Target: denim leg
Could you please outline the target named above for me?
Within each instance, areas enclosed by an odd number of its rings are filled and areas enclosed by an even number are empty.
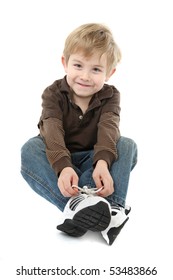
[[[74,165],[80,169],[79,184],[78,182],[79,187],[87,186],[92,187],[96,187],[92,177],[93,169],[93,159],[94,151],[92,150],[88,150],[90,151],[79,152],[73,153],[72,156],[72,161]]]
[[[36,136],[27,141],[23,146],[21,150],[21,173],[23,177],[34,191],[41,196],[58,207],[62,212],[69,198],[65,198],[61,193],[57,185],[57,177],[54,171],[51,167],[47,159],[45,149],[45,144],[40,136]]]
[[[130,175],[131,170],[133,169],[136,164],[137,160],[137,146],[135,142],[131,139],[124,137],[120,137],[120,138],[117,144],[118,156],[119,154],[118,160],[113,163],[110,170],[110,173],[113,179],[114,183],[114,193],[106,198],[111,204],[112,205],[120,205],[124,207],[125,205],[126,198],[127,194]],[[79,181],[81,187],[82,186],[86,185],[92,187],[96,187],[93,178],[92,179],[93,167],[92,168],[93,159],[92,161],[93,153],[89,151],[88,156],[90,159],[84,164],[87,168],[82,174]]]
[[[137,146],[135,142],[132,139],[124,137],[120,137],[120,138],[117,144],[118,156],[118,160],[113,163],[110,170],[110,173],[113,179],[114,183],[114,193],[108,197],[107,196],[108,201],[112,204],[118,204],[124,207],[128,190],[129,181],[130,175],[130,173],[136,164],[137,162]]]
[[[40,136],[37,136],[27,141],[23,146],[21,150],[21,173],[24,178],[33,190],[44,198],[58,207],[62,212],[69,198],[64,197],[59,190],[57,183],[57,177],[54,171],[51,167],[47,159],[45,149],[45,144]],[[137,160],[137,147],[134,141],[128,138],[121,137],[117,145],[118,152],[119,156],[118,160],[113,163],[110,172],[114,182],[115,190],[113,194],[106,199],[112,204],[119,204],[125,207],[125,202],[127,193],[130,174],[131,171],[135,165]],[[93,151],[85,151],[87,152],[72,153],[72,161],[74,165],[74,168],[77,173],[79,177],[79,186],[83,186],[86,185],[91,187],[95,187],[94,181],[92,177],[93,169]]]
[[[89,168],[83,172],[81,176],[80,175],[79,185],[80,187],[87,186],[92,188],[96,188],[96,186],[92,176],[93,172],[93,167],[91,167]]]

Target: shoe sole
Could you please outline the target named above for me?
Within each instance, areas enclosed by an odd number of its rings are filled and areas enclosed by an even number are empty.
[[[84,208],[75,214],[73,218],[76,224],[85,230],[97,231],[101,231],[105,230],[108,226],[110,222],[111,218],[110,210],[109,209],[108,204],[102,201],[101,201],[96,204],[92,206],[87,206],[89,207]]]
[[[77,224],[74,220],[68,219],[66,219],[63,224],[57,226],[57,229],[71,236],[76,237],[80,237],[84,235],[87,231],[87,230]]]

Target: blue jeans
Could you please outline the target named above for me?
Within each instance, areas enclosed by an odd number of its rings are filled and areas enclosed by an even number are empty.
[[[21,150],[21,173],[23,177],[34,191],[50,202],[57,206],[62,212],[69,198],[63,196],[60,191],[57,185],[57,176],[47,160],[45,148],[45,144],[40,136],[36,136],[28,140],[23,146]],[[105,198],[112,204],[110,205],[118,204],[124,207],[126,199],[128,188],[130,173],[137,161],[137,147],[134,141],[128,138],[120,137],[120,138],[117,144],[118,154],[119,156],[117,161],[114,161],[111,167],[110,172],[114,182],[114,190],[113,194]],[[88,151],[78,152],[72,153],[71,157],[74,169],[77,173],[79,177],[79,186],[81,187],[85,185],[95,187],[95,184],[92,177],[93,167],[93,150]]]

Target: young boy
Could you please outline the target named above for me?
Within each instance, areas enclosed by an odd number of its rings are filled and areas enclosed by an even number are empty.
[[[39,135],[29,140],[22,148],[22,162],[21,173],[30,186],[40,195],[58,207],[61,211],[65,210],[68,217],[63,224],[56,228],[74,236],[81,236],[89,229],[95,231],[101,231],[103,236],[109,244],[112,244],[118,234],[128,219],[127,215],[129,211],[125,205],[130,173],[137,161],[137,146],[133,140],[120,136],[119,126],[120,116],[120,94],[115,87],[106,83],[116,70],[116,66],[121,58],[120,50],[113,38],[111,31],[105,25],[92,23],[80,26],[71,33],[66,40],[62,57],[62,62],[66,75],[63,79],[56,80],[52,85],[46,88],[42,96],[42,112],[38,126],[40,131]],[[93,224],[88,223],[94,218]],[[77,206],[73,207],[78,199]],[[85,188],[79,191],[84,185]]]

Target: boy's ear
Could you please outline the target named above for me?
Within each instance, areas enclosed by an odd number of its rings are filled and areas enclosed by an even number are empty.
[[[67,66],[66,61],[64,56],[62,56],[61,59],[61,61],[64,67],[66,73]]]
[[[117,68],[113,68],[109,73],[106,78],[105,81],[106,82],[109,80],[111,76],[115,73],[116,69]]]

